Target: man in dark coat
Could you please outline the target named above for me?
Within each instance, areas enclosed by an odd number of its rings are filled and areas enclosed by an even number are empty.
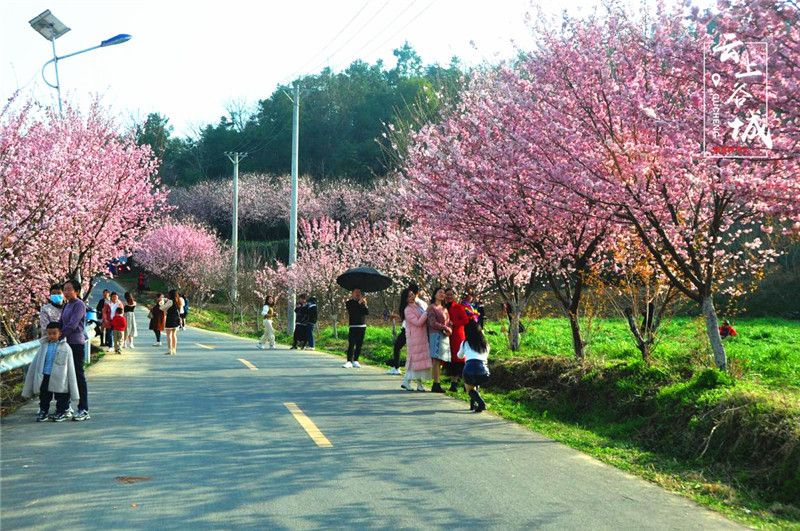
[[[304,349],[308,341],[307,318],[308,320],[308,308],[305,294],[300,294],[298,298],[297,304],[295,308],[295,327],[293,337],[293,341],[291,349],[297,349],[299,344]]]

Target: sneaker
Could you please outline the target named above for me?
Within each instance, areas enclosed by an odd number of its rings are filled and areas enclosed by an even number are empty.
[[[152,346],[161,346],[161,342],[154,342]]]
[[[42,411],[40,410],[37,414],[36,418],[36,422],[42,422],[47,421],[49,417],[47,412]]]
[[[349,361],[348,361],[341,366],[344,368],[353,368],[354,366],[354,364]]]
[[[68,416],[65,411],[64,413],[54,414],[51,418],[53,422],[62,422],[70,419],[71,418],[75,418]],[[87,416],[88,418],[88,413]]]
[[[399,370],[399,369],[392,367],[385,372],[385,374],[390,375],[399,375],[401,374]]]
[[[261,350],[264,350],[264,346],[260,344],[257,344],[256,347],[257,348]]]
[[[423,392],[425,391],[425,389],[422,383],[419,383],[416,389],[416,391]]]
[[[440,383],[436,382],[434,382],[431,389],[431,392],[439,393],[443,393],[445,392]]]
[[[72,419],[74,421],[83,421],[88,420],[91,418],[88,411],[84,410],[79,410],[74,416]]]
[[[456,382],[451,382],[451,384],[449,390],[451,392],[457,392],[458,389],[457,384]]]
[[[352,367],[357,368],[361,368],[361,366],[359,362],[357,361],[353,361],[352,363]]]
[[[405,382],[402,382],[400,386],[401,388],[406,390],[407,391],[413,391],[413,390],[410,384]]]

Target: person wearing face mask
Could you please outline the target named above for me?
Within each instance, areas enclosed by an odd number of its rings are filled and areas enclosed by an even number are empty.
[[[61,286],[60,284],[53,284],[50,288],[50,294],[47,302],[41,307],[39,319],[41,338],[47,337],[47,327],[50,322],[57,322],[61,319],[61,315],[64,304],[64,299]]]

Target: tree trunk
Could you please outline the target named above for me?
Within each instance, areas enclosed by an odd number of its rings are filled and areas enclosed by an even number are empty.
[[[337,325],[338,325],[337,321],[337,317],[338,316],[334,315],[332,320],[333,322],[333,337],[338,340],[338,332]]]
[[[631,308],[626,308],[624,312],[630,331],[634,337],[637,348],[640,350],[643,359],[646,363],[650,363],[650,343],[651,335],[646,327],[645,332],[647,339],[644,338],[638,328],[635,322],[633,312]],[[644,326],[647,327],[647,317],[646,315]]]
[[[719,325],[715,309],[713,303],[713,299],[710,294],[703,299],[702,308],[702,312],[706,321],[706,327],[708,336],[714,356],[714,360],[717,367],[721,370],[726,370],[727,366],[726,354],[719,331]]]
[[[519,350],[520,344],[519,332],[520,312],[515,304],[510,314],[509,337],[509,346],[510,350],[515,352]]]
[[[572,312],[568,314],[572,335],[573,346],[576,359],[583,360],[584,358],[584,343],[581,337],[579,322],[576,314]]]

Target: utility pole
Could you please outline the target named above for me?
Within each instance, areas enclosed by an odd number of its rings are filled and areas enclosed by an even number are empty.
[[[231,292],[231,302],[235,305],[238,298],[237,284],[238,270],[238,184],[239,164],[240,160],[246,157],[248,153],[232,152],[225,152],[225,154],[233,164],[233,202],[232,225],[232,267]]]
[[[300,92],[299,81],[295,81],[294,86],[292,132],[291,188],[290,222],[289,247],[289,258],[288,263],[290,267],[297,261],[297,209],[298,187],[298,161],[299,139],[299,122]],[[292,334],[295,326],[295,315],[294,310],[296,302],[296,293],[291,287],[288,294],[287,325],[287,334]]]

